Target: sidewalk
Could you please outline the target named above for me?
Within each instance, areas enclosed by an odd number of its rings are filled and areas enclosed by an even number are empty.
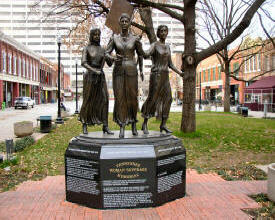
[[[261,193],[266,193],[266,181],[226,181],[215,174],[199,174],[193,170],[187,170],[187,196],[183,198],[167,203],[161,207],[143,209],[99,210],[89,208],[65,201],[65,185],[64,176],[49,176],[41,181],[28,181],[23,183],[14,191],[5,192],[0,194],[0,219],[10,219],[23,220],[28,219],[32,220],[43,219],[47,220],[52,219],[90,219],[107,220],[112,219],[135,220],[152,219],[150,220],[201,219],[247,219],[251,218],[241,210],[246,209],[259,208],[258,204],[248,196]]]
[[[248,117],[260,118],[264,118],[264,112],[262,111],[254,111],[248,110]],[[223,112],[224,110],[224,108],[223,107],[219,107],[211,106],[210,109],[211,112]],[[202,105],[202,109],[200,111],[199,109],[199,105],[197,104],[195,108],[197,113],[198,112],[209,111],[208,109],[206,110],[207,107],[204,105]],[[274,118],[275,120],[275,113],[271,112],[267,112],[266,118]],[[235,113],[237,114],[235,105],[230,108],[230,112]],[[179,109],[178,107],[174,106],[174,109],[177,110]],[[182,106],[179,107],[181,107],[180,110],[181,110]]]

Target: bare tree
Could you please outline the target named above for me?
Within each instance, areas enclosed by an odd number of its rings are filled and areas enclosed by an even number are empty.
[[[200,9],[200,18],[203,23],[200,27],[205,28],[205,31],[198,32],[198,35],[211,46],[213,44],[221,40],[230,34],[231,34],[238,24],[238,22],[246,10],[247,3],[242,0],[233,0],[229,1],[225,0],[215,1],[215,3],[210,1],[201,1],[199,5]],[[234,71],[230,68],[232,61],[238,59],[242,59],[243,61],[251,59],[255,54],[259,52],[266,42],[259,40],[252,45],[247,45],[244,49],[245,42],[240,44],[236,47],[232,53],[228,45],[223,49],[217,53],[217,57],[221,65],[221,71],[225,73],[224,104],[224,112],[230,112],[230,77],[238,80],[239,76],[238,78],[235,74],[239,72],[240,67],[234,69]],[[269,37],[268,32],[264,27],[261,19],[261,25],[267,36]],[[248,51],[254,51],[249,54],[244,53]],[[260,19],[261,17],[259,11],[258,13]]]
[[[196,49],[196,18],[199,1],[195,0],[182,0],[182,7],[174,4],[158,3],[145,0],[127,0],[130,2],[150,7],[155,8],[169,15],[173,18],[182,22],[185,30],[185,42],[182,64],[182,70],[184,70],[183,87],[183,104],[182,115],[181,130],[185,132],[192,132],[196,130],[195,109],[195,88],[196,68],[200,61],[226,48],[231,43],[241,35],[250,24],[253,17],[257,11],[266,0],[247,0],[248,3],[244,6],[245,8],[244,13],[241,15],[234,28],[231,32],[224,36],[224,38],[209,46],[209,47],[198,52]]]

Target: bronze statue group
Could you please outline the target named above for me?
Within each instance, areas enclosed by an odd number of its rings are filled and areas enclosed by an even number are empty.
[[[158,112],[158,118],[161,118],[160,132],[164,131],[167,133],[172,133],[166,126],[172,101],[171,89],[169,79],[169,67],[181,76],[184,74],[173,65],[171,58],[171,52],[169,47],[165,42],[168,32],[168,27],[164,25],[159,26],[157,30],[157,36],[160,40],[153,43],[148,51],[143,51],[139,36],[132,35],[129,31],[131,20],[129,14],[123,13],[119,19],[119,24],[121,28],[121,33],[112,37],[105,51],[100,45],[100,35],[101,33],[99,29],[92,29],[90,32],[90,42],[88,46],[84,48],[81,63],[87,70],[83,77],[83,102],[79,116],[79,120],[82,122],[84,134],[88,134],[87,125],[103,124],[103,132],[109,134],[115,134],[108,128],[108,109],[109,99],[105,76],[103,70],[105,62],[110,66],[114,63],[113,72],[113,78],[114,104],[113,119],[120,127],[119,138],[124,138],[125,126],[131,124],[133,135],[138,135],[136,125],[137,121],[138,103],[138,78],[137,63],[135,59],[135,52],[138,56],[138,61],[141,78],[143,82],[143,58],[151,58],[152,62],[149,87],[149,94],[141,109],[143,120],[142,129],[144,134],[148,134],[148,122],[149,118],[154,117]],[[112,51],[115,51],[116,55],[112,56]]]

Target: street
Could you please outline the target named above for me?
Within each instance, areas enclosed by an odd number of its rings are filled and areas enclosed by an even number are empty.
[[[0,111],[0,141],[4,141],[6,139],[11,138],[15,138],[14,134],[13,125],[15,122],[26,121],[32,121],[35,128],[37,125],[37,118],[48,115],[52,116],[52,120],[55,120],[57,116],[57,103],[51,103],[49,104],[43,104],[37,105],[33,108],[25,109],[18,109],[10,108],[3,110],[5,111]],[[74,114],[76,106],[75,101],[66,101],[64,103],[65,107],[69,109],[70,114]],[[177,105],[174,101],[171,106],[170,112],[182,112],[182,105]],[[265,114],[262,112],[249,111],[248,115],[253,117],[262,118]],[[114,100],[109,100],[109,112],[113,112]],[[223,107],[219,107],[215,108],[215,106],[211,107],[211,111],[223,112]],[[268,112],[267,117],[275,118],[275,113]],[[82,100],[79,103],[79,112],[81,106]],[[143,103],[144,102],[139,102],[140,109]],[[198,105],[196,105],[196,111],[198,111]],[[204,111],[204,106],[202,106],[202,111]],[[232,107],[231,111],[234,112],[234,110]]]
[[[24,109],[20,109],[8,108],[3,111],[0,111],[0,141],[2,141],[9,138],[15,138],[13,129],[13,125],[15,122],[26,121],[32,121],[35,128],[37,125],[37,118],[39,118],[39,116],[46,116],[51,115],[54,120],[57,116],[57,103],[51,103],[49,104],[45,104],[35,105],[34,108]],[[75,102],[64,102],[65,106],[70,108],[70,113],[73,114],[75,110]]]

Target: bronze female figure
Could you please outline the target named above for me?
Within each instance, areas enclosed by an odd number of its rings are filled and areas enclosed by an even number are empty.
[[[135,59],[135,51],[138,55],[139,61],[140,76],[143,81],[143,57],[142,59],[143,52],[141,43],[139,37],[133,35],[129,32],[130,22],[130,16],[124,12],[119,18],[119,22],[121,29],[121,34],[115,35],[111,38],[106,51],[106,56],[113,60],[115,63],[113,71],[113,86],[115,102],[114,104],[113,119],[120,127],[120,132],[119,137],[123,139],[124,135],[125,125],[132,124],[132,135],[139,135],[136,128],[138,105],[138,78],[137,63]],[[116,53],[115,59],[111,54],[114,49]]]
[[[83,103],[79,115],[79,119],[82,123],[83,127],[83,133],[88,135],[87,126],[88,125],[103,124],[103,133],[113,134],[108,127],[108,113],[109,97],[106,82],[105,76],[103,71],[103,67],[105,62],[105,51],[100,45],[100,37],[101,33],[99,29],[92,29],[90,32],[90,44],[83,49],[81,65],[87,69],[87,71],[83,77]],[[106,62],[110,65],[111,63]]]
[[[143,105],[141,110],[144,121],[142,125],[142,129],[144,134],[148,134],[148,126],[147,128],[148,119],[155,116],[157,112],[159,113],[158,117],[161,118],[160,132],[164,131],[167,133],[172,133],[166,126],[166,122],[168,118],[172,101],[172,97],[170,84],[169,79],[169,67],[178,74],[183,76],[183,73],[176,68],[173,64],[171,58],[171,54],[170,47],[164,43],[168,34],[168,27],[164,25],[160,25],[157,30],[157,36],[159,39],[159,41],[153,43],[148,51],[145,52],[145,56],[151,56],[152,62],[151,72],[149,86],[149,93],[147,98]]]

